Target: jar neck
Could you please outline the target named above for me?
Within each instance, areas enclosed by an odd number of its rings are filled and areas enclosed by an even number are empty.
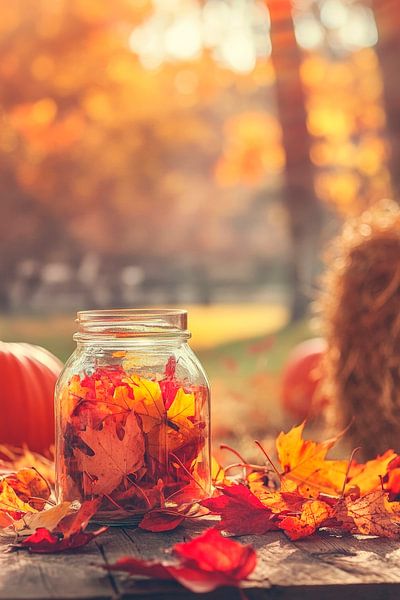
[[[169,345],[179,345],[187,341],[191,335],[187,328],[187,311],[175,309],[122,309],[116,310],[82,311],[77,313],[78,332],[73,336],[79,346],[84,346],[97,344],[101,345],[126,346],[131,345],[135,347],[142,345],[147,346],[156,344]]]
[[[118,339],[104,339],[94,338],[82,340],[77,340],[77,350],[84,353],[92,351],[94,354],[99,351],[123,351],[136,353],[140,351],[149,354],[153,352],[173,351],[187,345],[187,339],[177,338],[162,339],[158,338],[151,338],[149,337],[145,339],[139,338],[134,340]]]

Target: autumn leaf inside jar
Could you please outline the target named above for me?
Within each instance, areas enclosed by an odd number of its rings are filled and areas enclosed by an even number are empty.
[[[56,387],[56,472],[58,501],[81,501],[102,497],[96,520],[107,523],[126,523],[153,509],[185,509],[210,494],[209,388],[206,376],[197,358],[188,345],[187,316],[185,310],[130,310],[84,311],[78,313],[77,348],[66,364]]]

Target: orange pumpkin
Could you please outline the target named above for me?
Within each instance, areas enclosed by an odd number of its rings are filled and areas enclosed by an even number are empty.
[[[281,399],[283,407],[290,416],[298,421],[302,421],[308,417],[316,416],[327,404],[327,400],[320,396],[319,389],[322,377],[321,368],[321,360],[323,355],[326,350],[326,343],[324,339],[320,338],[313,338],[297,345],[289,355],[282,373],[281,388]]]
[[[61,362],[54,356],[46,350],[38,346],[24,343],[12,343],[0,342],[0,443],[16,446],[27,445],[30,450],[41,452],[46,451],[54,441],[54,387],[62,366]]]

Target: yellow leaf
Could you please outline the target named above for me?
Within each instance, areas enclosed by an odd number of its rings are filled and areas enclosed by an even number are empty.
[[[14,530],[20,534],[27,535],[34,533],[37,528],[45,528],[52,531],[58,524],[71,510],[71,502],[62,502],[62,503],[46,510],[35,513],[30,513],[13,523]]]
[[[27,503],[21,500],[17,495],[13,489],[6,480],[3,480],[0,485],[1,492],[0,493],[0,510],[5,511],[13,511],[30,512],[34,513],[37,512],[36,509],[31,506]]]
[[[165,421],[166,413],[160,387],[158,383],[153,381],[142,378],[136,375],[131,376],[122,380],[129,385],[133,390],[134,398],[133,407],[136,413],[141,416],[143,431],[148,434],[154,427]]]
[[[193,393],[185,393],[183,389],[179,387],[179,389],[169,409],[168,408],[167,416],[170,421],[174,421],[181,417],[186,417],[186,418],[195,416],[195,399]]]
[[[335,444],[340,436],[331,439],[320,443],[303,439],[302,435],[304,427],[304,423],[293,428],[287,433],[280,433],[276,441],[278,457],[283,471],[281,479],[282,486],[287,491],[293,491],[297,490],[306,497],[317,497],[319,493],[335,494],[340,492],[344,484],[348,462],[344,461],[326,460],[327,453]]]

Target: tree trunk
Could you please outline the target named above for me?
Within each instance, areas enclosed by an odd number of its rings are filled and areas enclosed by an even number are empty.
[[[399,202],[400,196],[400,94],[399,71],[400,45],[400,8],[398,0],[374,0],[373,5],[378,31],[379,39],[376,50],[380,64],[381,74],[383,82],[383,93],[387,125],[387,133],[391,150],[389,161],[389,167],[395,199]]]
[[[310,139],[306,124],[307,115],[305,104],[305,96],[300,77],[301,52],[295,39],[291,0],[267,0],[271,21],[272,58],[276,79],[276,94],[278,115],[282,129],[282,141],[286,156],[285,178],[283,195],[288,214],[292,244],[292,263],[291,284],[293,291],[291,312],[292,320],[303,317],[307,312],[318,264],[323,207],[315,195],[313,177],[313,169],[310,157]]]

